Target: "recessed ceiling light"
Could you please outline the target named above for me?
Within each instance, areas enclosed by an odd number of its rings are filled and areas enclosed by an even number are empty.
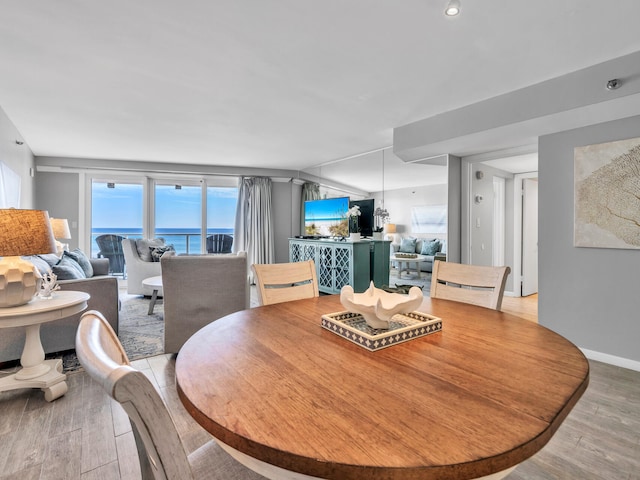
[[[455,16],[459,14],[460,12],[460,4],[459,0],[450,0],[447,5],[446,9],[445,10],[445,15],[450,16]]]

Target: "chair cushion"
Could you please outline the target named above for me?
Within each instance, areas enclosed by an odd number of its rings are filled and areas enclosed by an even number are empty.
[[[69,256],[64,255],[57,264],[52,267],[52,272],[57,276],[58,280],[63,280],[80,279],[87,278],[84,272],[78,263]]]
[[[439,250],[441,245],[439,240],[432,240],[430,241],[426,240],[422,242],[421,255],[434,256]]]
[[[149,262],[153,261],[150,248],[153,247],[159,247],[165,245],[164,239],[156,238],[158,239],[136,239],[136,248],[139,256],[142,261]]]
[[[167,252],[172,251],[170,252],[175,252],[175,249],[173,245],[164,245],[162,246],[150,247],[150,254],[153,262],[159,262],[161,257]]]
[[[405,253],[416,253],[416,243],[417,239],[412,237],[402,238],[400,248],[400,252]]]
[[[93,277],[94,273],[93,267],[89,259],[80,249],[77,248],[70,252],[66,251],[63,254],[63,256],[67,256],[76,261],[83,271],[87,279]]]

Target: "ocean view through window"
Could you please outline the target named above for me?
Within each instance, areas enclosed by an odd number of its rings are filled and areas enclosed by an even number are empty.
[[[202,185],[183,185],[176,189],[176,183],[158,182],[153,190],[155,208],[154,213],[155,225],[151,230],[150,237],[163,237],[167,244],[172,244],[178,253],[202,253],[204,243],[203,237],[216,233],[225,233],[233,236],[237,198],[237,187],[206,187],[206,205],[202,204]],[[104,234],[114,234],[129,238],[143,238],[146,234],[143,226],[144,210],[144,189],[141,183],[118,183],[94,180],[92,184],[92,208],[91,255],[95,257],[99,250],[95,237]],[[204,208],[206,208],[206,228],[203,233],[202,221]]]

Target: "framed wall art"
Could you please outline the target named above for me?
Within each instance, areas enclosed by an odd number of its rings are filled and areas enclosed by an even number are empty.
[[[427,205],[425,206],[415,206],[411,208],[411,227],[413,233],[421,233],[438,234],[447,233],[447,205]]]
[[[579,247],[640,249],[640,138],[631,139],[574,148],[574,246]]]

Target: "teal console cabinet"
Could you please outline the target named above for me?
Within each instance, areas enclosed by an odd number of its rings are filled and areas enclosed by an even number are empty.
[[[324,293],[339,293],[343,285],[351,285],[357,293],[361,293],[367,289],[372,279],[378,287],[388,283],[389,269],[389,241],[372,241],[364,240],[357,242],[345,242],[321,239],[306,239],[290,238],[289,243],[289,260],[293,262],[313,260],[315,264],[318,281],[319,290]],[[384,249],[386,245],[386,256],[384,256]]]

